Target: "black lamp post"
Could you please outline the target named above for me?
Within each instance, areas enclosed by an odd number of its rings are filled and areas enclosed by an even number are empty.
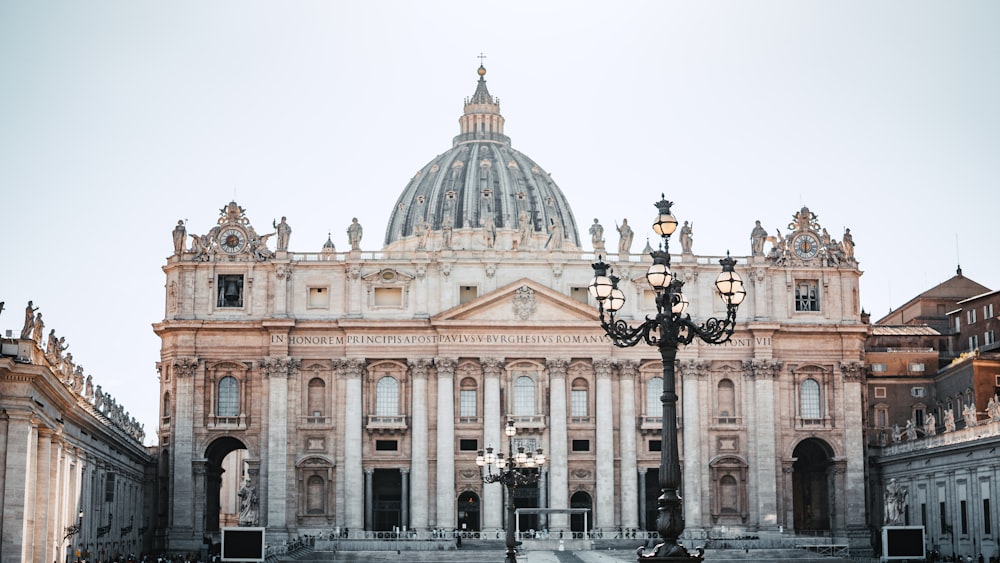
[[[660,496],[657,501],[658,508],[657,529],[662,541],[647,554],[640,548],[637,552],[639,561],[678,561],[691,562],[703,560],[703,549],[698,548],[696,555],[690,553],[677,541],[685,526],[682,502],[679,492],[681,481],[678,441],[675,371],[676,354],[679,346],[690,344],[696,337],[710,344],[720,344],[729,340],[735,329],[736,311],[746,294],[741,277],[734,271],[735,261],[728,256],[720,261],[722,270],[716,281],[717,292],[726,304],[727,313],[725,319],[710,318],[700,325],[696,324],[686,312],[688,301],[681,292],[684,282],[674,277],[670,269],[669,238],[677,226],[677,220],[670,212],[671,203],[664,198],[655,204],[660,212],[652,228],[662,239],[661,248],[652,252],[653,262],[645,276],[655,292],[656,316],[649,316],[638,326],[632,327],[624,320],[614,318],[625,302],[625,295],[617,286],[618,278],[609,274],[612,268],[600,259],[593,266],[595,274],[588,291],[597,299],[601,325],[615,346],[626,348],[642,342],[660,349],[663,373],[661,453],[659,473]]]
[[[64,540],[67,540],[82,533],[82,520],[84,513],[81,509],[78,514],[78,522],[76,525],[72,525],[65,528],[65,533]]]
[[[516,563],[515,543],[515,509],[513,495],[515,487],[533,484],[538,481],[538,473],[525,470],[540,468],[546,461],[541,448],[534,452],[525,452],[524,447],[519,447],[516,454],[513,449],[513,438],[516,434],[516,428],[513,420],[508,419],[505,429],[505,433],[508,438],[508,453],[505,459],[503,452],[494,454],[492,446],[477,452],[476,465],[487,468],[487,474],[483,476],[484,483],[500,483],[504,485],[507,491],[506,556],[505,563]],[[495,464],[497,472],[492,471]]]

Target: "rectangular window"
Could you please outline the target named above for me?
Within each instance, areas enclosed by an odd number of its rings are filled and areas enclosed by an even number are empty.
[[[590,452],[590,440],[585,440],[573,439],[572,442],[572,451],[577,452]]]
[[[222,308],[243,308],[243,303],[244,275],[219,275],[217,279],[218,285],[218,294],[217,307]]]
[[[478,451],[478,439],[460,439],[459,446],[460,451]]]
[[[970,335],[969,338],[969,351],[973,351],[979,347],[979,342],[978,335]]]
[[[883,373],[886,371],[887,367],[885,363],[872,363],[871,366],[871,371],[874,373]]]
[[[875,411],[876,427],[881,428],[888,428],[888,411],[884,408],[880,408]]]
[[[396,287],[376,287],[374,290],[374,307],[402,307],[402,297],[403,295],[402,288]]]
[[[329,289],[326,287],[310,287],[308,290],[308,299],[307,306],[310,308],[329,308]]]
[[[978,321],[977,320],[977,313],[975,309],[970,309],[967,313],[967,321],[969,325],[973,324]]]
[[[987,320],[993,317],[993,304],[986,304],[988,305],[984,305],[984,320]]]
[[[984,535],[988,536],[992,534],[991,518],[990,505],[990,500],[986,497],[983,501],[983,511]]]
[[[474,390],[463,389],[460,392],[459,417],[477,417],[477,400],[476,391]]]
[[[874,391],[875,398],[886,398],[887,394],[886,391],[886,387],[876,387],[875,386]]]
[[[993,330],[989,330],[984,333],[984,344],[987,345],[993,344],[995,341],[995,333]]]
[[[922,362],[911,362],[909,366],[911,372],[925,372],[925,364]]]
[[[459,297],[459,303],[464,304],[470,302],[478,297],[478,286],[470,286],[464,285],[460,286]]]
[[[581,390],[575,389],[571,391],[571,417],[584,417],[588,416],[588,395],[587,390]]]
[[[395,440],[376,440],[376,451],[398,451],[398,442]]]
[[[960,317],[956,315],[954,318],[954,324],[955,332],[959,332],[961,328],[961,322]]]
[[[107,473],[105,481],[105,502],[109,503],[114,502],[115,482],[115,473]]]
[[[927,524],[926,503],[921,503],[920,507],[921,515],[921,524],[925,526],[925,529]]]
[[[587,287],[570,287],[570,297],[584,304],[588,304],[589,293]]]
[[[657,452],[661,451],[661,440],[649,440],[649,452]]]
[[[911,387],[911,397],[921,398],[925,396],[926,390],[924,387]]]
[[[925,409],[921,408],[915,408],[913,412],[915,425],[919,428],[923,428],[925,421]]]
[[[960,513],[961,535],[968,535],[967,503],[967,500],[960,500]]]
[[[819,311],[818,282],[814,281],[800,281],[796,283],[795,296],[795,311]]]

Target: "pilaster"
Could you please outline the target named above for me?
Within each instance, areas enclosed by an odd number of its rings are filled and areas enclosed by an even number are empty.
[[[551,455],[550,474],[550,508],[568,508],[568,462],[566,384],[566,376],[568,363],[567,359],[551,359],[547,361],[550,390],[550,429],[549,434]],[[566,514],[553,513],[550,518],[550,529],[555,530],[567,530],[569,523]]]
[[[455,512],[456,508],[455,487],[455,460],[454,399],[455,395],[454,382],[454,374],[457,360],[452,358],[437,358],[435,362],[437,367],[437,443],[436,494],[437,500],[436,523],[439,528],[450,529],[455,528],[457,524]]]

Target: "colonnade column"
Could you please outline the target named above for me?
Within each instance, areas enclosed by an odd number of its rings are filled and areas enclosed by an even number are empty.
[[[419,359],[410,363],[412,379],[412,393],[411,406],[412,420],[410,473],[413,486],[411,493],[412,503],[411,519],[408,523],[404,517],[403,525],[409,524],[414,530],[422,530],[428,528],[429,496],[428,490],[429,470],[427,392],[427,379],[430,363],[428,359]]]
[[[614,426],[612,404],[612,361],[606,358],[593,359],[593,365],[596,377],[596,397],[602,398],[596,401],[596,478],[593,517],[593,524],[597,529],[606,530],[614,529],[615,521],[614,502],[615,498],[614,451]]]
[[[374,508],[373,489],[373,478],[374,468],[365,468],[364,471],[364,530],[373,530],[373,512]]]
[[[36,452],[36,473],[34,494],[30,497],[34,499],[35,553],[39,561],[48,561],[52,559],[50,536],[55,535],[50,532],[56,526],[54,506],[51,501],[54,487],[52,481],[52,444],[53,432],[50,428],[39,427],[36,433],[37,439]]]
[[[344,462],[343,475],[344,497],[344,528],[363,529],[365,514],[364,507],[365,497],[363,493],[362,456],[362,431],[363,409],[358,407],[354,413],[352,408],[345,413],[343,442]],[[338,370],[346,379],[345,404],[360,407],[362,403],[362,376],[365,366],[365,360],[361,358],[350,358],[338,364]]]
[[[623,528],[638,528],[639,507],[639,498],[637,490],[635,393],[634,389],[638,366],[637,361],[626,360],[619,362],[619,435],[620,467],[619,473],[620,487],[620,521]]]
[[[647,468],[640,468],[638,471],[638,495],[639,500],[638,504],[639,510],[638,509],[639,523],[638,527],[641,531],[645,532],[647,528],[646,515],[647,511],[646,506],[646,488],[645,490]]]
[[[756,523],[760,529],[768,530],[776,528],[778,524],[777,476],[774,461],[776,455],[775,402],[774,380],[780,369],[781,363],[765,358],[744,363],[744,373],[753,384],[752,426],[753,440],[755,455],[751,457],[748,481],[756,485],[756,491],[747,491],[753,495],[748,497],[755,500],[756,506],[749,507],[751,514],[756,514]]]
[[[484,358],[480,360],[484,378],[483,408],[484,448],[493,447],[496,452],[502,451],[501,436],[500,383],[500,377],[503,370],[503,360],[498,358]],[[503,511],[502,486],[492,485],[484,485],[482,491],[482,526],[484,531],[497,530],[502,529]]]
[[[401,490],[401,520],[402,528],[409,529],[409,514],[410,510],[409,495],[409,481],[410,471],[405,468],[400,468]]]
[[[550,456],[550,508],[561,509],[568,508],[568,467],[566,377],[568,361],[564,359],[552,359],[547,362],[550,388],[550,418],[549,422]],[[566,513],[552,513],[549,526],[554,530],[569,530],[569,523]]]
[[[435,362],[437,369],[437,441],[436,494],[437,500],[436,523],[437,527],[447,529],[456,527],[455,468],[454,461],[455,457],[454,404],[454,376],[457,360],[450,358],[437,358]]]

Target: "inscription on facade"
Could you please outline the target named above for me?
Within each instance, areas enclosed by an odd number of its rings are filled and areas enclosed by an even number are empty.
[[[605,335],[554,334],[454,334],[438,335],[434,334],[414,335],[388,335],[384,334],[366,335],[295,335],[271,334],[271,344],[284,344],[302,346],[382,345],[443,344],[576,344],[605,344],[609,342]]]
[[[763,346],[768,347],[772,345],[772,337],[751,337],[735,338],[735,337],[723,344],[728,347],[737,347],[742,348],[756,346]]]

